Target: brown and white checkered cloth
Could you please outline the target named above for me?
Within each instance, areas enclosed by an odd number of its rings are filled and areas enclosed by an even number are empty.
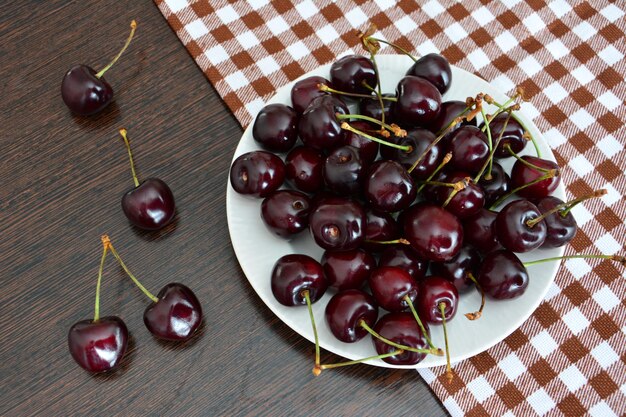
[[[374,23],[383,37],[418,53],[440,52],[453,64],[479,75],[506,92],[521,84],[530,98],[526,112],[544,134],[565,172],[563,178],[570,198],[606,187],[608,195],[575,211],[580,230],[566,253],[595,252],[610,254],[623,251],[626,240],[626,148],[625,63],[626,2],[553,0],[547,3],[541,0],[394,1],[390,0],[360,1],[256,1],[154,0],[196,62],[245,128],[277,88],[346,52],[364,53],[354,33]],[[486,352],[454,366],[457,378],[449,385],[441,368],[419,371],[453,416],[525,416],[536,415],[601,416],[626,415],[626,282],[623,268],[608,261],[594,262],[577,259],[564,262],[548,295],[532,317],[508,338]],[[380,53],[395,53],[389,47]]]

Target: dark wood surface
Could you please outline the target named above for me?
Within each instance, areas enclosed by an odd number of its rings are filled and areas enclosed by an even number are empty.
[[[29,1],[8,2],[0,2],[1,163],[0,168],[0,415],[320,415],[385,415],[446,415],[441,405],[415,371],[386,370],[364,365],[325,372],[317,378],[312,377],[313,346],[277,319],[254,292],[241,271],[230,244],[225,211],[225,191],[229,164],[242,130],[178,40],[151,0]],[[131,346],[120,370],[109,375],[91,376],[78,367],[69,356],[66,339],[69,327],[78,320],[91,318],[102,233],[108,233],[131,270],[154,292],[170,281],[180,281],[194,289],[204,306],[204,324],[199,335],[188,344],[179,346],[156,341],[143,326],[142,313],[148,301],[109,257],[103,280],[101,313],[122,316],[131,331]],[[160,233],[145,233],[131,228],[120,210],[120,196],[132,186],[126,153],[117,133],[119,127],[127,127],[140,177],[158,176],[167,182],[176,194],[178,213],[176,222]],[[125,40],[132,17],[139,22],[137,36],[126,55],[106,76],[116,91],[116,102],[97,118],[72,117],[60,98],[60,82],[67,68],[81,62],[101,69]],[[336,361],[341,358],[324,352],[323,360]]]

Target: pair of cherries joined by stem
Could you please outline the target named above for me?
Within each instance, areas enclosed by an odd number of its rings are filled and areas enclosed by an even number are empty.
[[[68,335],[68,343],[70,354],[83,369],[93,373],[98,373],[112,370],[119,366],[127,349],[129,335],[127,327],[122,319],[116,316],[110,316],[100,317],[100,288],[106,255],[110,251],[127,274],[146,296],[151,299],[152,303],[146,307],[143,317],[147,329],[157,338],[171,341],[187,341],[194,335],[202,320],[202,308],[195,294],[185,285],[178,283],[170,283],[163,287],[156,296],[149,292],[130,271],[114,248],[108,236],[102,236],[103,249],[96,288],[94,316],[93,320],[82,320],[71,326]]]

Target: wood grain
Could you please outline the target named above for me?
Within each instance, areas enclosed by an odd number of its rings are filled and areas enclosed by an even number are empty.
[[[445,411],[416,372],[357,366],[312,376],[313,346],[275,318],[253,291],[239,267],[230,244],[225,213],[225,191],[229,162],[242,131],[150,0],[30,1],[0,3],[0,84],[2,88],[0,190],[0,382],[0,415],[318,415],[322,416],[345,415],[445,415]],[[132,333],[132,345],[121,369],[112,374],[93,377],[82,371],[70,358],[66,344],[67,330],[76,321],[92,317],[95,283],[101,248],[99,236],[106,231],[129,266],[153,293],[170,281],[181,281],[196,291],[204,306],[204,324],[200,335],[183,347],[155,341],[142,323],[142,313],[148,301],[109,258],[104,276],[101,312],[122,316]],[[127,127],[140,177],[156,176],[166,181],[174,191],[178,208],[177,222],[160,233],[144,233],[129,226],[120,209],[120,197],[132,184],[126,154],[116,129]],[[121,61],[105,76],[116,91],[116,102],[96,118],[73,117],[61,102],[59,88],[64,72],[75,63],[85,63],[101,69],[122,45],[132,18],[139,22],[137,37]],[[324,360],[335,361],[341,359],[325,352]]]

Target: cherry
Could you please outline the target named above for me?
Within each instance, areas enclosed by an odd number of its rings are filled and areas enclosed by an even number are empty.
[[[402,210],[409,206],[415,200],[416,194],[416,189],[410,176],[405,169],[398,162],[381,160],[374,163],[370,168],[364,184],[364,195],[373,208],[387,212],[394,212]]]
[[[435,135],[428,130],[421,128],[415,128],[408,131],[406,137],[394,138],[396,144],[410,147],[409,151],[384,146],[381,150],[381,157],[396,161],[408,168],[412,167],[415,161],[420,157],[420,161],[411,172],[411,176],[416,180],[426,178],[433,173],[441,161],[443,155],[440,145],[436,144],[427,149],[436,139]]]
[[[109,316],[93,320],[83,320],[76,323],[70,328],[68,336],[68,343],[70,352],[75,361],[84,369],[89,372],[96,373],[108,371],[115,369],[121,362],[127,348],[128,340],[128,331],[126,325],[119,317],[113,316]]]
[[[403,213],[403,226],[406,239],[410,242],[412,247],[420,257],[430,261],[439,262],[450,260],[460,251],[463,240],[463,230],[458,218],[446,210],[431,203],[422,202],[411,207]]]
[[[396,239],[399,237],[399,233],[398,226],[395,219],[388,213],[376,210],[368,209],[366,213],[365,241],[362,245],[363,248],[371,252],[378,252],[384,250],[387,245],[381,244],[376,242],[384,242]]]
[[[401,312],[397,313],[389,313],[379,319],[373,330],[383,337],[396,343],[412,347],[418,349],[428,349],[429,346],[427,336],[422,330],[411,313]],[[379,354],[394,354],[381,360],[394,365],[413,365],[419,363],[425,358],[427,354],[402,350],[398,351],[396,347],[390,345],[376,338],[373,338],[374,347]]]
[[[330,94],[319,89],[318,85],[328,85],[331,83],[326,79],[319,76],[311,76],[298,81],[293,86],[291,92],[291,99],[293,108],[298,114],[302,114],[315,98]]]
[[[486,294],[496,299],[508,299],[518,297],[524,293],[528,285],[529,278],[528,273],[524,265],[513,252],[506,250],[497,250],[486,255],[483,260],[477,279],[481,287]]]
[[[526,198],[540,199],[553,193],[560,183],[559,167],[555,162],[536,157],[526,155],[518,159],[513,166],[511,173],[511,185],[517,195]]]
[[[373,327],[378,317],[378,308],[374,299],[372,296],[360,290],[354,289],[350,289],[336,293],[330,300],[325,309],[325,318],[331,333],[339,340],[346,343],[353,343],[363,338],[368,332],[362,325],[362,321],[369,327]]]
[[[537,204],[537,207],[544,217],[544,219],[547,229],[546,239],[540,248],[551,248],[563,246],[570,242],[574,237],[578,229],[576,220],[569,210],[561,210],[545,215],[565,202],[554,196],[543,197]]]
[[[452,121],[469,109],[467,104],[465,102],[456,100],[442,102],[441,109],[438,115],[428,126],[429,130],[436,134],[445,130]],[[466,125],[476,126],[476,119],[472,117],[471,122],[465,119],[459,123],[451,127],[448,134],[442,139],[442,145],[449,143],[449,139],[453,132],[461,126]]]
[[[506,205],[498,214],[495,221],[495,227],[499,242],[507,249],[514,252],[527,252],[535,249],[541,246],[546,239],[547,229],[545,222],[542,220],[535,223],[528,223],[542,215],[538,208],[528,200],[516,200]]]
[[[507,112],[502,112],[495,116],[489,123],[489,127],[494,138],[499,138],[501,134],[502,136],[496,148],[494,156],[497,158],[507,158],[512,156],[506,148],[507,144],[515,153],[521,152],[525,147],[528,141],[524,136],[524,128],[515,118],[510,116]],[[480,127],[483,132],[486,128],[484,122]]]
[[[460,127],[451,133],[451,137],[450,142],[447,147],[447,152],[452,153],[452,158],[450,162],[450,166],[462,171],[467,171],[473,174],[477,174],[489,157],[490,153],[487,136],[475,126],[466,125]]]
[[[340,291],[351,289],[357,289],[361,287],[369,277],[371,272],[376,266],[376,262],[372,255],[361,249],[336,252],[325,251],[320,262],[324,270],[324,274],[330,287],[334,288]]]
[[[494,224],[498,213],[484,208],[473,215],[463,220],[464,238],[464,242],[473,246],[483,253],[487,253],[500,248],[501,250],[502,246],[498,240]]]
[[[310,200],[306,195],[300,192],[289,190],[278,190],[271,195],[265,198],[261,206],[261,217],[268,228],[272,233],[282,238],[289,239],[308,227],[308,217],[310,209]]]
[[[511,180],[508,174],[500,164],[496,162],[493,162],[491,168],[490,175],[483,175],[478,182],[483,191],[485,198],[485,206],[489,207],[502,197],[508,194],[511,190]]]
[[[301,254],[290,254],[282,257],[276,262],[273,268],[271,276],[271,286],[272,292],[276,299],[282,304],[287,306],[306,305],[306,300],[303,293],[307,289],[312,303],[318,300],[324,295],[328,286],[321,264],[309,256]]]
[[[453,259],[442,263],[431,263],[431,269],[432,273],[442,277],[453,283],[459,293],[467,292],[474,287],[474,283],[469,275],[477,276],[481,261],[480,252],[471,246],[465,245]]]
[[[446,177],[446,181],[452,184],[463,183],[463,188],[459,190],[450,187],[440,186],[436,195],[436,200],[444,207],[460,219],[469,217],[477,213],[484,205],[484,194],[481,188],[472,182],[468,173],[460,171],[450,173]]]
[[[405,310],[409,308],[409,302],[413,302],[418,295],[418,288],[417,281],[404,269],[397,267],[390,267],[384,266],[374,270],[370,275],[368,281],[373,296],[379,306],[391,312],[397,312]]]
[[[342,195],[353,195],[358,194],[361,188],[361,183],[366,173],[365,167],[360,157],[358,148],[350,146],[341,146],[331,151],[323,165],[323,175],[327,188],[333,192]]]
[[[342,122],[336,118],[336,114],[348,114],[348,109],[344,103],[338,98],[331,95],[324,95],[314,99],[301,116],[298,126],[299,135],[304,145],[312,147],[319,150],[331,149],[339,145],[344,139],[345,131],[341,128]]]
[[[358,149],[358,152],[363,165],[368,166],[375,161],[379,151],[379,144],[353,131],[347,131],[340,145],[348,145]],[[369,131],[373,130],[372,125],[364,121],[357,121],[351,122],[351,126],[357,130],[362,131]]]
[[[437,89],[428,81],[422,78],[408,75],[402,78],[399,82],[396,90],[397,102],[393,105],[394,113],[393,118],[402,125],[413,126],[425,126],[432,122],[438,115],[442,103],[441,95]]]
[[[428,268],[428,262],[417,255],[417,254],[410,246],[404,245],[392,245],[394,246],[389,246],[380,254],[379,265],[381,267],[398,267],[406,271],[414,280],[419,281],[425,276]]]
[[[344,198],[336,197],[330,197],[323,200],[312,210],[309,219],[309,225],[310,231],[316,243],[325,250],[349,250],[358,248],[363,241],[365,237],[364,231],[366,218],[364,209],[356,202]]]
[[[71,68],[64,76],[61,86],[61,93],[63,101],[70,110],[76,114],[83,116],[93,115],[101,111],[112,101],[114,93],[112,87],[103,77],[104,73],[113,66],[127,48],[132,40],[137,25],[134,19],[131,23],[131,32],[124,46],[111,62],[104,68],[98,72],[86,65],[77,65]]]
[[[382,94],[383,100],[383,107],[381,108],[380,100],[376,97],[362,99],[359,103],[359,113],[372,118],[390,123],[392,120],[392,109],[394,101],[388,99],[391,98],[395,99],[395,94],[386,93]]]
[[[331,82],[336,89],[349,93],[364,94],[369,94],[377,85],[377,78],[374,65],[371,60],[363,56],[353,55],[349,55],[341,58],[332,64],[330,70],[330,76]]]
[[[264,198],[276,191],[283,183],[285,176],[285,166],[282,160],[278,156],[266,151],[252,151],[239,156],[233,163],[230,170],[230,179],[231,185],[236,192],[254,197],[259,197]]]
[[[293,147],[297,139],[297,129],[298,115],[294,109],[283,104],[276,103],[265,106],[259,113],[256,118],[253,126],[252,135],[255,141],[259,143],[264,148],[270,151],[277,152],[287,152]]]
[[[158,230],[163,228],[173,220],[176,210],[174,197],[172,192],[168,185],[160,179],[156,178],[148,178],[140,183],[135,172],[133,159],[126,129],[120,129],[120,133],[124,141],[128,152],[133,179],[135,187],[124,194],[121,201],[122,209],[129,221],[135,226],[145,230]]]
[[[286,177],[288,181],[301,191],[309,193],[314,193],[322,189],[324,185],[322,171],[323,173],[323,165],[325,158],[321,152],[312,148],[300,146],[291,150],[285,159]]]
[[[419,58],[409,69],[406,74],[423,78],[433,84],[442,95],[450,88],[452,75],[450,65],[446,58],[441,55],[434,53],[430,53]]]

